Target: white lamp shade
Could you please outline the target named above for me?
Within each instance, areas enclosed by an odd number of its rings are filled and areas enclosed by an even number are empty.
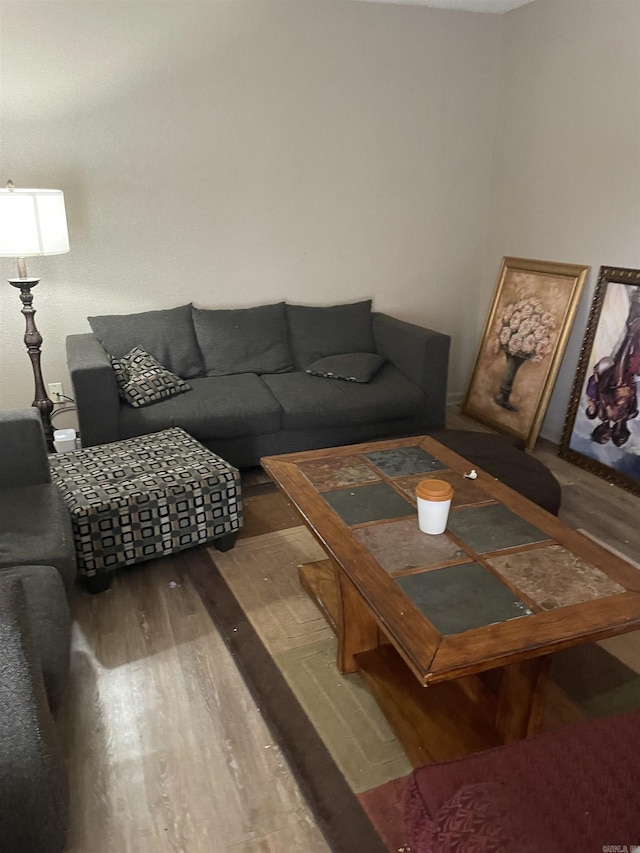
[[[0,189],[0,257],[25,257],[60,254],[69,252],[69,244],[63,192],[60,189]]]

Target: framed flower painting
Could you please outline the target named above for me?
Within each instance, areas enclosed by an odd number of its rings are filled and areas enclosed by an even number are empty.
[[[591,267],[579,265],[506,257],[502,261],[496,287],[470,383],[462,407],[462,413],[492,428],[522,438],[528,451],[534,447],[555,382],[587,275]]]
[[[640,418],[639,414],[640,374],[640,270],[602,266],[600,271],[577,369],[560,446],[560,456],[636,494],[640,494]]]

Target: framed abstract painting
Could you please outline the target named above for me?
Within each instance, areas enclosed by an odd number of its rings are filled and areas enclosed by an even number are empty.
[[[574,381],[559,451],[560,456],[635,493],[640,495],[640,419],[638,415],[638,376],[640,372],[640,270],[609,267],[601,267]]]
[[[528,450],[534,447],[561,362],[582,291],[590,267],[586,266],[509,257],[502,258],[496,287],[470,383],[462,407],[462,413],[499,431],[512,434],[523,439]]]

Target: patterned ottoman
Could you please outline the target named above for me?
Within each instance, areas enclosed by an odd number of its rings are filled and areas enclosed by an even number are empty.
[[[59,486],[71,516],[79,572],[92,592],[108,588],[114,569],[168,554],[213,540],[218,550],[229,550],[243,522],[240,476],[238,471],[187,434],[183,429],[176,427],[156,433],[52,456],[50,460],[53,481]]]

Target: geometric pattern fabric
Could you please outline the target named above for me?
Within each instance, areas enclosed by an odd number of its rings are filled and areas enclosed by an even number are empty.
[[[242,497],[239,471],[195,440],[181,428],[175,427],[160,432],[51,456],[50,460],[52,479],[59,487],[71,516],[79,574],[90,577],[124,566],[173,553],[238,531],[243,525]]]
[[[162,365],[151,355],[139,347],[135,347],[129,352],[120,358],[112,358],[111,361],[115,374],[119,395],[134,408],[138,408],[146,406],[191,390],[191,386],[182,379],[171,372]]]

